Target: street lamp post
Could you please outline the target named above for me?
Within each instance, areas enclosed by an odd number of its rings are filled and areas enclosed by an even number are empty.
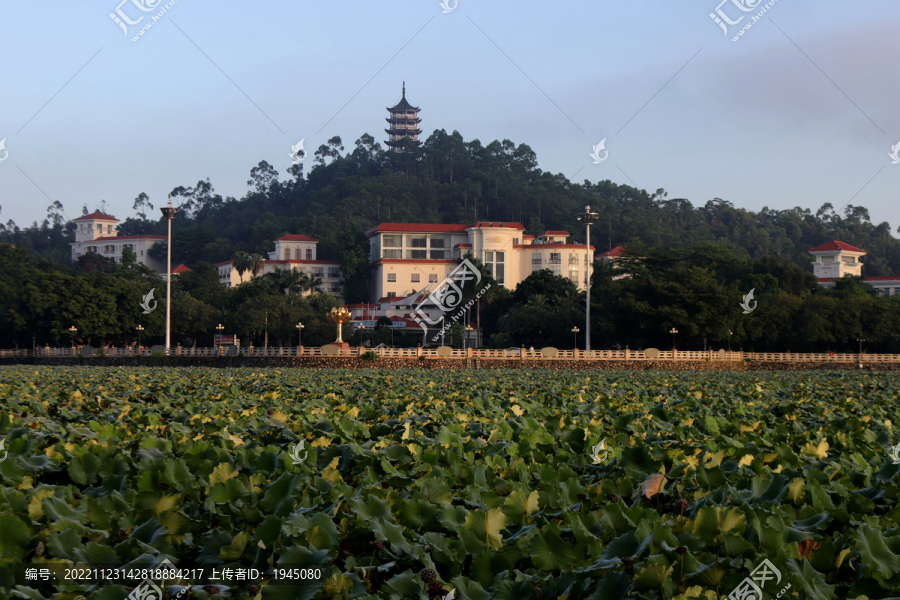
[[[574,347],[577,352],[577,333],[581,330],[576,326],[577,327],[573,327],[571,331],[573,332]]]
[[[359,332],[360,336],[360,346],[364,346],[364,332],[366,328],[366,324],[360,323],[357,327],[357,331]]]
[[[466,325],[465,330],[465,334],[463,342],[463,350],[467,349],[468,338],[470,337],[472,330],[473,332],[473,327],[470,325]]]
[[[142,332],[146,329],[140,324],[134,329],[138,332],[139,337],[138,346],[138,356],[142,355],[141,354],[141,346]]]
[[[167,274],[166,319],[166,338],[165,342],[166,348],[167,353],[170,347],[171,303],[171,281],[172,277],[171,268],[172,225],[172,221],[180,210],[172,206],[170,198],[167,206],[160,209],[168,224],[167,255]]]
[[[860,338],[856,338],[859,343],[859,347],[858,362],[860,370],[863,367],[862,362],[862,343],[866,341],[867,340]]]
[[[731,342],[733,334],[733,332],[729,330],[729,357],[731,357]]]
[[[586,352],[590,352],[590,303],[591,281],[591,272],[592,262],[590,254],[590,225],[599,218],[599,214],[590,212],[590,206],[585,206],[585,213],[580,213],[577,218],[581,222],[585,224],[586,228],[586,257],[585,262],[586,280],[586,329],[585,348]]]
[[[668,332],[672,334],[673,338],[673,354],[675,350],[675,336],[678,332],[678,330],[673,327],[673,328]]]
[[[74,349],[74,336],[77,331],[77,327],[71,326],[68,331],[70,332],[71,336],[71,352],[74,357],[75,352]]]
[[[301,348],[301,352],[302,350],[302,330],[305,326],[301,323],[303,322],[297,322],[299,323],[295,326],[298,330],[298,348]]]
[[[218,335],[221,338],[223,329],[224,331],[224,327],[222,324],[218,324],[216,328],[215,329],[219,332]],[[214,350],[218,351],[221,346],[221,342],[221,339],[218,341],[220,342],[218,345],[214,339]]]

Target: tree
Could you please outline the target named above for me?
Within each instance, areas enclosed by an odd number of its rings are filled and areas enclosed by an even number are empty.
[[[133,208],[141,219],[143,221],[147,221],[147,209],[153,211],[154,207],[152,203],[150,202],[147,194],[142,192],[134,201]]]
[[[247,268],[251,272],[253,277],[255,277],[263,270],[265,263],[264,259],[261,255],[257,254],[251,254],[247,259]]]
[[[342,231],[340,235],[340,266],[342,278],[342,289],[344,300],[348,303],[358,303],[365,302],[368,298],[368,288],[371,275],[370,258],[370,244],[366,235],[359,229],[353,228]]]
[[[243,251],[239,251],[234,254],[232,261],[233,268],[237,271],[241,280],[243,284],[243,275],[249,268],[249,255]]]

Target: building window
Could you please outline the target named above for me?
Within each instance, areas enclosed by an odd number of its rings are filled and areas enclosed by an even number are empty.
[[[552,264],[551,262],[550,269],[551,271],[554,275],[559,276],[561,275],[561,266],[558,264]]]
[[[499,285],[503,287],[505,283],[505,265],[502,263],[497,263],[495,267],[496,269],[495,278]]]
[[[144,256],[144,250],[141,250],[140,253],[141,256]]]
[[[578,255],[573,253],[569,255],[569,265],[579,265],[579,259]]]
[[[411,282],[414,283],[419,283],[420,281],[420,274],[416,273],[412,274],[411,275]]]
[[[416,248],[427,248],[427,238],[423,236],[408,236],[409,247]]]
[[[431,248],[445,248],[445,240],[442,238],[432,238],[431,241]]]
[[[532,262],[533,266],[543,265],[542,264],[542,254],[540,253],[533,253]]]
[[[573,264],[570,260],[569,267],[569,279],[578,286],[579,284],[579,273],[577,261]]]
[[[388,292],[387,295],[388,298],[395,298],[397,294],[395,293],[397,292]]]
[[[306,252],[306,260],[313,260],[313,256],[312,249],[307,249]]]
[[[328,276],[332,278],[337,278],[341,277],[340,271],[339,268],[330,267],[328,271]]]
[[[496,262],[499,263],[504,263],[505,261],[505,252],[496,252]]]
[[[331,285],[330,283],[329,291],[333,293],[340,293],[341,289],[341,288],[340,284],[336,283],[332,283]]]
[[[513,238],[513,244],[515,245],[519,245],[520,243],[520,239],[518,238]]]
[[[438,275],[436,274],[429,274],[429,283],[436,283],[438,280]]]
[[[433,260],[445,260],[447,256],[446,251],[442,250],[430,250],[430,258]]]
[[[107,233],[110,234],[112,233],[112,225],[108,225],[107,228]]]
[[[284,260],[290,260],[290,251],[289,249],[285,249],[283,253],[284,255]]]
[[[102,234],[102,224],[97,224],[97,230],[99,230]]]
[[[553,265],[560,265],[561,263],[561,253],[551,253],[550,256],[550,264]]]
[[[844,264],[851,265],[855,265],[856,263],[856,257],[850,256],[842,256],[841,259],[842,260]]]
[[[387,250],[387,249],[383,251],[384,255],[383,258],[396,259],[402,259],[402,249],[395,249]]]
[[[427,250],[407,250],[407,259],[427,259]]]
[[[388,273],[387,276],[387,280],[390,284],[397,281],[397,274],[395,273]]]
[[[494,259],[494,252],[490,251],[486,251],[485,253],[484,251],[484,262],[487,263],[493,263]]]
[[[383,235],[382,238],[383,243],[383,247],[388,248],[402,248],[402,236],[394,235]]]
[[[313,276],[320,277],[324,277],[324,267],[316,267],[318,268],[313,268],[312,271]]]

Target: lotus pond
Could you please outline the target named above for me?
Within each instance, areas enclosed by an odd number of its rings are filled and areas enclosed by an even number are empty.
[[[900,439],[892,424],[900,422],[900,374],[836,372],[807,373],[293,370],[169,368],[0,367],[0,437],[5,445],[0,461],[0,598],[122,600],[132,591],[126,582],[61,583],[16,581],[17,564],[41,564],[56,572],[71,565],[135,564],[166,559],[180,568],[271,568],[317,564],[322,579],[303,585],[276,585],[268,577],[208,586],[183,578],[164,583],[165,597],[255,599],[430,599],[453,593],[456,599],[716,600],[755,582],[768,598],[871,599],[900,597],[900,467],[890,455]]]

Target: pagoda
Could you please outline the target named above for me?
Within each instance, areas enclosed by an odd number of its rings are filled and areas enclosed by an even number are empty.
[[[404,80],[402,100],[392,108],[387,108],[391,117],[385,120],[390,124],[390,129],[385,130],[389,135],[386,145],[396,152],[403,152],[403,141],[406,137],[419,146],[418,135],[423,132],[417,127],[421,120],[417,116],[421,108],[411,106],[405,96],[405,82]]]

